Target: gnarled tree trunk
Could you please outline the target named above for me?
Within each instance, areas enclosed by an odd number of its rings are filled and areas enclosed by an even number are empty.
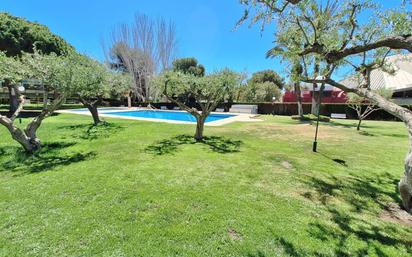
[[[46,118],[52,114],[62,103],[64,99],[64,95],[60,95],[54,100],[52,105],[49,106],[45,105],[41,113],[30,122],[24,130],[14,125],[14,121],[22,110],[24,105],[25,100],[23,95],[19,96],[20,101],[17,109],[10,118],[0,115],[0,124],[6,127],[10,133],[13,139],[19,143],[23,147],[26,152],[31,153],[38,151],[41,147],[41,142],[36,133],[42,122]],[[18,90],[15,87],[14,90]]]
[[[412,214],[412,114],[411,116],[406,123],[408,128],[410,144],[410,149],[405,159],[404,166],[404,173],[403,178],[402,176],[398,185],[399,192],[402,200],[403,206],[408,212]]]
[[[11,135],[13,139],[19,143],[24,149],[27,152],[32,153],[40,149],[41,141],[37,138],[35,133],[29,135],[24,131],[13,124],[13,120],[3,116],[0,116],[0,124],[1,124],[7,128]]]

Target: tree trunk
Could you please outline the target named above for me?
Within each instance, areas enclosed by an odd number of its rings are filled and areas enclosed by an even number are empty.
[[[357,131],[361,131],[360,130],[362,119],[359,118],[359,119],[357,127]]]
[[[196,130],[195,136],[194,137],[196,141],[202,141],[203,139],[204,124],[205,122],[206,116],[205,118],[202,114],[201,116],[196,117],[197,121]]]
[[[26,152],[32,153],[40,149],[41,143],[39,139],[37,137],[35,132],[30,135],[25,131],[17,127],[13,124],[13,120],[3,116],[0,116],[0,123],[8,129],[13,139],[19,143],[22,146]]]
[[[320,109],[321,105],[322,97],[324,91],[325,85],[323,82],[319,89],[316,93],[314,91],[313,96],[313,98],[315,102],[314,105],[312,102],[312,114],[318,116],[320,113]]]
[[[300,118],[303,118],[304,113],[303,112],[302,100],[301,89],[299,82],[296,82],[294,85],[295,93],[297,97],[298,110],[298,114]]]
[[[14,130],[16,131],[11,132],[12,136],[12,138],[18,142],[24,149],[27,153],[33,153],[41,149],[41,142],[39,138],[35,135],[35,133],[33,137],[30,137],[24,133],[20,129]]]
[[[409,126],[410,142],[410,149],[405,159],[405,163],[404,168],[405,170],[404,175],[401,179],[398,186],[400,195],[402,200],[403,206],[405,210],[412,214],[412,135],[411,126]]]
[[[9,112],[11,116],[17,109],[19,105],[19,102],[17,94],[15,91],[15,88],[12,86],[7,82],[5,82],[6,87],[7,86],[9,93]]]
[[[100,123],[101,123],[101,122],[97,108],[98,107],[94,105],[90,105],[87,107],[92,115],[94,123],[95,127],[96,126]]]
[[[129,96],[128,94],[127,99],[128,108],[132,108],[132,100],[130,94]]]
[[[95,127],[96,126],[101,122],[97,108],[97,107],[99,100],[98,100],[94,102],[90,102],[85,99],[81,97],[79,98],[82,103],[90,112],[92,116],[94,123]]]
[[[312,97],[311,114],[312,114],[316,116],[317,116],[318,108],[319,108],[318,105],[319,104],[318,101],[319,97],[317,97],[318,93],[318,91],[316,91],[316,87],[317,86],[313,85]]]

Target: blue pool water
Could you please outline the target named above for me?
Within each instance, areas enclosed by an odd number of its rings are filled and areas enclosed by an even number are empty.
[[[139,110],[137,111],[126,111],[122,112],[110,113],[110,115],[117,116],[133,117],[146,118],[156,119],[169,120],[189,122],[197,122],[194,116],[186,112],[176,111],[165,111]],[[223,114],[210,114],[206,120],[206,123],[209,122],[220,120],[232,117],[237,115]]]

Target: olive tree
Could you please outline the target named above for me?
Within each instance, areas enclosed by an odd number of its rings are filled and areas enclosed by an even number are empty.
[[[70,57],[71,59],[70,65],[73,71],[73,76],[70,91],[71,95],[77,97],[82,104],[89,110],[94,122],[94,125],[98,125],[101,122],[98,111],[98,106],[101,105],[103,98],[109,97],[112,95],[116,95],[123,94],[130,91],[132,88],[132,82],[129,74],[120,72],[112,71],[105,65],[87,56],[78,54],[74,54]]]
[[[74,52],[74,48],[63,39],[60,37],[52,33],[46,26],[17,17],[11,15],[7,13],[0,13],[0,51],[4,51],[7,56],[12,56],[16,57],[21,56],[23,52],[32,53],[36,50],[44,54],[54,53],[58,55],[62,55]],[[18,93],[15,92],[15,85],[10,84],[10,80],[7,80],[1,85],[9,90],[9,110],[11,116],[17,109],[19,104]]]
[[[404,207],[408,212],[412,212],[412,112],[390,101],[371,88],[371,72],[387,64],[386,57],[393,51],[412,53],[412,16],[406,7],[410,1],[399,1],[399,8],[392,10],[380,10],[372,1],[362,0],[321,1],[311,0],[273,0],[269,1],[251,0],[240,1],[247,6],[245,14],[241,22],[251,18],[252,22],[262,21],[262,26],[272,22],[276,22],[275,45],[270,51],[270,55],[279,56],[287,60],[300,60],[305,70],[300,75],[300,80],[307,83],[327,84],[364,97],[386,111],[403,121],[406,125],[411,139],[410,144],[411,149],[407,154],[404,165],[405,172],[399,183],[399,191]],[[361,83],[354,87],[338,82],[334,79],[337,70],[343,67],[351,68],[353,73],[361,77]],[[309,72],[309,64],[317,68]],[[359,19],[363,15],[367,15],[368,19]]]
[[[95,125],[97,125],[101,122],[97,108],[101,103],[103,98],[109,94],[109,85],[106,83],[109,72],[104,65],[86,56],[76,54],[72,56],[72,60],[71,64],[74,71],[72,87],[70,90],[73,95],[77,97],[82,104],[90,111]]]
[[[161,89],[165,97],[170,101],[176,104],[182,109],[193,115],[197,120],[196,131],[194,136],[195,140],[200,141],[203,139],[204,124],[207,118],[217,107],[231,92],[235,85],[239,83],[240,76],[236,73],[226,69],[225,70],[201,77],[189,73],[187,74],[181,72],[167,71],[156,78],[154,83]],[[196,103],[199,107],[195,106],[190,106],[187,101],[191,98],[195,99]]]
[[[67,58],[59,57],[54,54],[46,55],[42,55],[37,52],[30,54],[25,54],[19,59],[12,57],[7,57],[4,53],[0,53],[0,73],[3,80],[9,80],[14,85],[14,89],[19,99],[19,104],[17,109],[9,118],[5,116],[0,115],[0,124],[6,127],[13,139],[17,141],[22,146],[26,152],[34,152],[40,149],[41,143],[37,135],[37,130],[41,125],[43,120],[50,116],[63,102],[67,94],[72,75],[70,67],[67,62]],[[40,113],[30,121],[24,129],[20,128],[15,124],[15,120],[24,108],[25,101],[25,97],[20,87],[17,86],[22,79],[35,79],[44,90],[44,102],[43,107]],[[54,94],[52,101],[48,101],[48,95],[52,90]]]

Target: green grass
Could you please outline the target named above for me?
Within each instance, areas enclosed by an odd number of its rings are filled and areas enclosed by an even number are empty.
[[[403,123],[365,121],[362,135],[354,129],[356,120],[321,125],[320,132],[319,153],[311,153],[314,126],[293,121],[288,117],[263,117],[264,123],[236,123],[220,127],[207,127],[205,132],[208,137],[203,143],[195,143],[189,136],[194,133],[194,126],[120,120],[109,120],[110,124],[90,130],[91,118],[71,115],[59,115],[46,120],[38,133],[46,146],[37,156],[25,156],[4,129],[0,128],[1,139],[0,147],[0,256],[366,256],[410,256],[412,252],[412,228],[382,219],[381,215],[388,203],[399,203],[396,184],[403,171],[402,162],[407,150],[408,140]]]

